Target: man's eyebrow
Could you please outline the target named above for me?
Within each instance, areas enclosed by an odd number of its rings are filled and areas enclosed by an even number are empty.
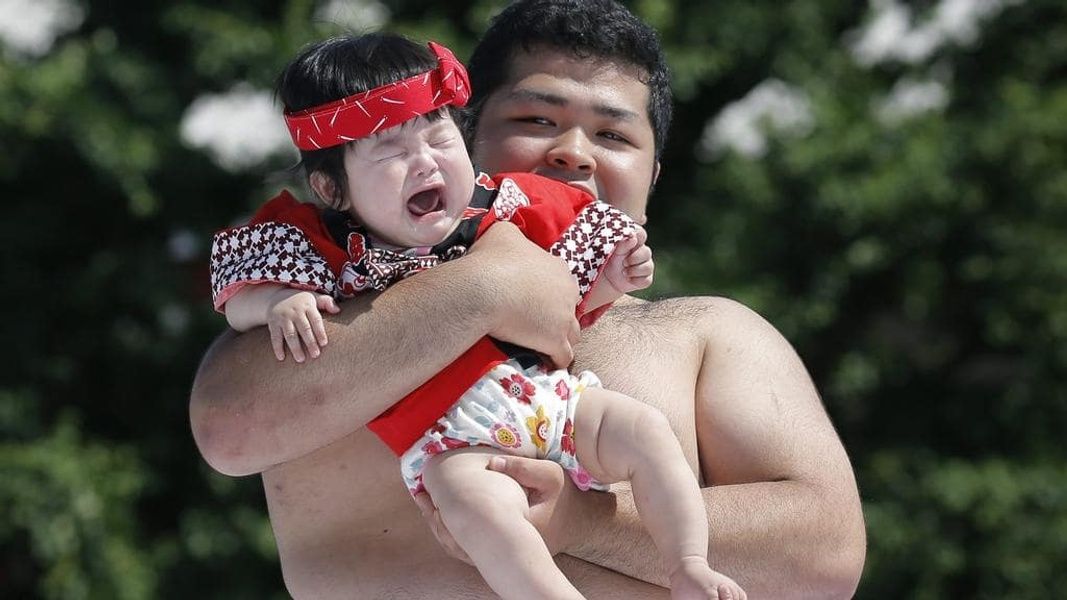
[[[565,107],[570,103],[568,99],[556,94],[528,89],[521,88],[511,90],[508,94],[508,98],[518,101],[526,101],[539,102],[559,107]],[[637,120],[640,116],[633,111],[604,103],[599,103],[592,106],[593,111],[600,115],[617,120],[630,121]]]

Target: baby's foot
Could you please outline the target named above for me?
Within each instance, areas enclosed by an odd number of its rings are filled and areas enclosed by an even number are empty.
[[[706,560],[698,557],[685,557],[670,577],[672,600],[747,600],[747,596],[740,586],[730,578],[711,569]]]

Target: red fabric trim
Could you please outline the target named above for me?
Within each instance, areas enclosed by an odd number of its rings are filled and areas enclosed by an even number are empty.
[[[314,284],[300,284],[289,281],[284,283],[271,279],[261,279],[257,280],[248,280],[238,281],[225,286],[217,294],[214,301],[214,307],[217,312],[224,314],[225,312],[224,306],[228,301],[245,287],[250,285],[269,284],[283,285],[290,288],[314,292],[324,293],[325,289],[322,285]]]
[[[592,325],[612,307],[611,302],[584,313],[578,317],[580,328],[584,329]],[[583,306],[580,304],[579,309]]]
[[[489,338],[482,338],[471,348],[435,376],[366,425],[395,453],[399,456],[408,450],[455,402],[467,390],[485,373],[508,358]]]

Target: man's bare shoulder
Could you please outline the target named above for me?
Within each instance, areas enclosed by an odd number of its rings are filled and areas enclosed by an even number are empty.
[[[625,335],[629,333],[668,335],[685,337],[696,335],[703,336],[712,335],[726,327],[731,329],[763,326],[767,323],[755,312],[739,302],[725,297],[715,296],[683,296],[648,301],[631,297],[625,297],[616,303],[597,323],[594,328],[598,335]]]
[[[709,349],[748,344],[749,340],[762,337],[759,332],[775,331],[761,317],[738,302],[724,297],[692,296],[647,301],[626,297],[619,301],[591,327],[583,331],[582,340],[576,350],[577,366],[602,371],[635,368],[650,361],[669,362],[681,369],[687,363],[693,371]]]

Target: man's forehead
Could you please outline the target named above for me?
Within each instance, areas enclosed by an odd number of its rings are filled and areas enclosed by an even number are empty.
[[[572,99],[566,95],[541,89],[536,82],[524,84],[518,84],[504,93],[504,98],[511,101],[520,102],[541,103],[561,107],[566,107],[572,104]],[[632,122],[640,120],[641,113],[633,111],[626,107],[598,100],[589,105],[591,109],[602,116],[615,120]]]
[[[558,76],[567,76],[579,80],[602,80],[616,77],[630,79],[647,86],[648,74],[644,68],[629,61],[619,58],[590,55],[583,55],[571,50],[559,49],[544,45],[540,45],[525,49],[519,48],[509,57],[507,65],[507,81],[511,82],[536,72],[551,73]]]
[[[508,60],[508,69],[511,75],[520,70],[531,68],[553,68],[553,65],[564,64],[585,65],[594,70],[610,69],[643,82],[648,80],[648,70],[635,62],[619,57],[607,57],[568,48],[558,48],[545,44],[536,44],[527,48],[518,47],[513,50]]]
[[[510,58],[507,82],[495,93],[502,93],[508,99],[522,101],[539,101],[560,106],[579,98],[586,101],[597,112],[616,119],[629,120],[647,117],[649,93],[646,73],[642,68],[622,61],[599,57],[582,57],[567,51],[543,48],[535,48],[528,51],[519,50]]]

